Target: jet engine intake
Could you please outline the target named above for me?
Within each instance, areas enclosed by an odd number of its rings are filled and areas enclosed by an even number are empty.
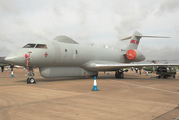
[[[139,51],[134,49],[129,49],[126,53],[126,55],[127,59],[132,61],[135,62],[136,62],[140,61],[145,60],[145,56]]]

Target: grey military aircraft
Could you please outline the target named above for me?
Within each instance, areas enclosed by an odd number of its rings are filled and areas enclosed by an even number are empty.
[[[136,31],[131,36],[121,40],[131,39],[129,45],[124,49],[118,50],[114,49],[110,49],[98,47],[93,46],[81,45],[72,39],[66,36],[58,36],[52,41],[45,40],[41,41],[32,42],[27,44],[21,49],[6,57],[4,61],[14,64],[27,67],[29,71],[29,76],[27,79],[27,83],[35,83],[34,75],[33,71],[33,67],[38,67],[41,75],[46,78],[70,77],[77,77],[84,76],[82,77],[98,76],[98,71],[116,71],[115,76],[117,78],[123,78],[124,76],[123,72],[123,68],[131,67],[154,66],[154,64],[130,64],[128,63],[143,61],[146,57],[138,50],[137,50],[139,43],[141,37],[146,37],[165,38],[167,37],[151,36],[142,36],[142,34]],[[158,63],[157,66],[161,66]]]

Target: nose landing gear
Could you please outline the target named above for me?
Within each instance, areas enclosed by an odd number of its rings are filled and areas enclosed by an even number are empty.
[[[34,72],[32,67],[30,67],[29,70],[29,77],[27,79],[27,84],[35,84],[36,82],[33,76],[34,76]]]
[[[30,61],[30,53],[31,53],[33,52],[28,52],[28,56],[26,53],[25,55],[25,60],[26,66],[28,69],[28,73],[29,77],[27,79],[27,84],[35,84],[36,82],[33,76],[36,76],[34,74],[33,67],[29,67]]]

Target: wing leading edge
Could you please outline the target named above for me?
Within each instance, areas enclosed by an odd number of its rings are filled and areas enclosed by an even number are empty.
[[[179,64],[97,64],[96,63],[95,68],[100,71],[101,70],[102,71],[107,70],[111,71],[109,70],[118,70],[123,68],[134,67],[148,67],[152,66],[150,67],[155,66],[162,66],[160,67],[165,66],[179,66]]]

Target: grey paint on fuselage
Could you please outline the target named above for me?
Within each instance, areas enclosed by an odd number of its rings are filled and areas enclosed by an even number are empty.
[[[121,62],[122,63],[126,61],[131,62],[128,60],[124,58],[126,57],[122,54],[125,54],[125,52],[119,50],[107,48],[101,48],[93,46],[89,46],[77,44],[64,43],[60,42],[46,41],[42,41],[40,42],[32,42],[30,43],[38,44],[38,43],[47,45],[47,49],[41,48],[23,48],[17,52],[16,52],[12,55],[16,55],[16,64],[24,66],[25,64],[25,57],[22,57],[29,52],[31,52],[30,55],[30,62],[29,66],[34,67],[32,66],[41,67],[55,66],[64,67],[78,67],[80,66],[91,70],[91,69],[87,67],[89,64],[86,63],[119,63]],[[48,54],[46,58],[45,56],[46,52]],[[67,52],[65,50],[66,48]],[[77,54],[76,52],[77,50]]]
[[[141,37],[131,37],[136,39],[135,40],[131,40],[127,48],[128,49],[119,50],[107,48],[104,48],[92,46],[81,45],[77,43],[77,42],[66,36],[57,36],[54,41],[49,41],[45,40],[43,41],[31,42],[31,44],[28,44],[21,49],[6,57],[5,60],[11,63],[19,65],[28,67],[30,71],[31,71],[29,79],[31,79],[33,75],[32,73],[32,69],[35,65],[35,67],[39,67],[40,72],[43,77],[51,78],[54,77],[64,77],[93,76],[97,76],[99,70],[100,71],[105,71],[109,70],[112,71],[116,71],[117,76],[119,76],[119,69],[123,69],[124,63],[136,62],[141,61],[145,59],[145,56],[139,51],[137,49],[138,44]],[[134,32],[133,36],[139,35],[138,31]],[[24,56],[29,57],[29,63],[26,57]],[[30,56],[25,54],[27,54],[30,53]],[[101,64],[105,66],[99,65]],[[113,66],[110,65],[113,64]],[[107,64],[108,67],[106,67]],[[115,66],[117,65],[118,67]],[[27,65],[28,62],[28,66]]]

